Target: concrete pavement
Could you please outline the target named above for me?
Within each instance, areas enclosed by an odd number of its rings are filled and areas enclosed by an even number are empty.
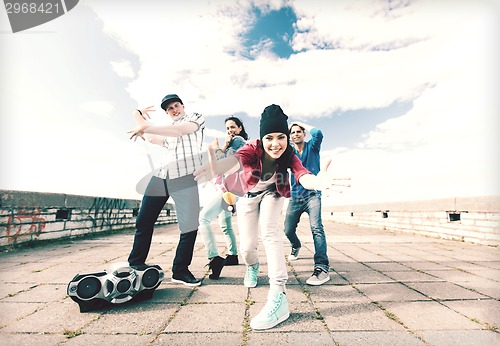
[[[218,281],[209,280],[206,254],[202,241],[198,238],[191,270],[195,276],[204,278],[201,287],[192,288],[170,282],[172,261],[179,234],[175,224],[160,227],[156,230],[148,263],[161,265],[166,277],[149,301],[134,301],[87,313],[80,313],[78,305],[67,296],[66,287],[75,274],[105,270],[112,263],[126,260],[133,238],[133,231],[98,238],[54,243],[0,254],[0,345],[285,345],[500,345],[500,252],[498,248],[339,224],[325,221],[331,270],[331,280],[322,286],[314,287],[304,284],[313,271],[313,243],[307,220],[303,219],[298,231],[303,244],[298,261],[288,262],[289,276],[287,292],[291,313],[290,318],[275,328],[264,331],[252,331],[248,323],[264,304],[267,293],[267,265],[262,243],[260,247],[261,268],[257,288],[248,289],[243,286],[244,265],[225,267]],[[220,241],[220,250],[224,247],[222,234],[214,227]],[[288,255],[289,249],[284,236],[283,245]]]

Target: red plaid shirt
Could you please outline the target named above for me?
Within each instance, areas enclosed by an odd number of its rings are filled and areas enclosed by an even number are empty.
[[[226,190],[239,196],[243,196],[247,192],[251,190],[259,181],[262,173],[262,164],[261,159],[265,152],[259,144],[261,140],[256,140],[248,142],[233,155],[238,159],[240,163],[241,168],[238,172],[224,176],[224,186]],[[289,175],[287,171],[276,165],[277,178],[276,185],[277,192],[282,196],[287,198],[291,197],[291,193]],[[300,177],[306,174],[312,174],[302,164],[299,158],[294,154],[287,168],[290,168],[297,181],[300,181]],[[278,173],[280,172],[287,172],[285,173]]]

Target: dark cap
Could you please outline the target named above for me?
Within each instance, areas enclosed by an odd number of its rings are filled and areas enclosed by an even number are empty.
[[[170,103],[178,101],[179,102],[182,104],[183,104],[182,100],[175,94],[168,94],[162,99],[161,106],[162,109],[166,110],[166,109]]]
[[[273,133],[277,132],[286,134],[288,137],[289,131],[287,121],[288,117],[283,111],[279,105],[272,104],[272,105],[266,107],[263,112],[261,116],[260,123],[260,138],[262,138],[269,133]]]

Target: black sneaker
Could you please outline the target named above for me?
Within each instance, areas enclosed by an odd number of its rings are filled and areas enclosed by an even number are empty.
[[[221,271],[225,264],[225,259],[219,256],[217,256],[212,258],[208,264],[207,264],[212,271],[212,274],[209,275],[209,278],[215,280],[219,279]]]
[[[238,255],[227,255],[226,259],[225,260],[225,266],[228,266],[239,265]]]
[[[288,260],[291,261],[297,260],[299,257],[299,255],[300,247],[298,248],[292,248],[291,251],[290,255],[288,256]]]
[[[197,286],[201,285],[201,280],[195,278],[193,274],[188,270],[185,272],[180,273],[176,274],[173,274],[171,281],[174,283],[181,283],[187,286]]]

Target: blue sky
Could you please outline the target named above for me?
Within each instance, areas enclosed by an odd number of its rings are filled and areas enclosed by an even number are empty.
[[[351,176],[353,187],[331,197],[330,203],[347,204],[500,194],[498,182],[498,115],[499,7],[494,0],[457,0],[452,7],[444,1],[417,0],[396,3],[376,0],[330,1],[180,1],[83,0],[67,14],[41,26],[12,34],[5,11],[0,13],[2,115],[0,119],[2,171],[0,189],[52,192],[108,197],[139,198],[134,186],[150,169],[148,154],[158,163],[162,149],[130,140],[125,132],[135,126],[131,114],[135,108],[153,105],[159,110],[160,100],[167,93],[177,92],[186,103],[186,111],[204,113],[207,122],[206,143],[223,138],[223,118],[233,114],[242,118],[251,137],[256,139],[260,113],[270,103],[280,104],[291,120],[300,120],[322,129],[325,134],[322,158],[333,158],[332,172],[339,176]],[[152,118],[154,123],[169,122],[164,113],[157,111]]]
[[[293,37],[298,31],[296,24],[298,19],[292,7],[286,6],[266,12],[257,7],[250,8],[251,25],[241,34],[242,48],[240,52],[241,56],[253,61],[256,53],[260,53],[263,46],[267,47],[269,51],[279,59],[289,59],[291,55],[301,53],[294,51],[292,43]],[[338,147],[353,147],[362,139],[362,135],[374,129],[378,124],[390,118],[399,116],[407,112],[412,107],[412,100],[402,102],[395,102],[383,108],[359,109],[344,111],[338,110],[324,115],[320,118],[313,118],[307,123],[321,129],[325,120],[328,121],[328,130],[324,140],[323,148],[330,149]],[[258,134],[258,123],[246,114],[237,114],[246,125],[248,133],[255,139]],[[227,115],[208,117],[207,124],[211,127],[216,128],[222,124]],[[290,120],[301,120],[302,115],[289,113]],[[263,90],[266,85],[272,83],[263,83]],[[326,90],[324,97],[328,97]],[[307,102],[307,98],[302,101]]]

